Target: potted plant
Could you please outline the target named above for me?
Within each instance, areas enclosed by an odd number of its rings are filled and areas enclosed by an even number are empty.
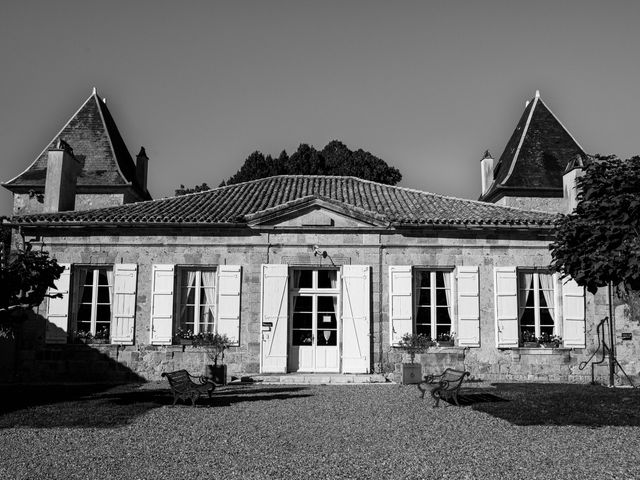
[[[81,330],[79,331],[73,331],[71,335],[72,337],[72,342],[75,343],[79,343],[86,344],[93,343],[93,336],[90,332]]]
[[[215,383],[219,384],[226,385],[227,381],[227,367],[224,363],[224,353],[231,343],[230,339],[225,334],[211,333],[201,333],[193,337],[193,346],[204,349],[208,358],[214,363],[206,366],[205,375]],[[220,360],[220,366],[218,363]]]
[[[441,347],[450,346],[454,346],[454,334],[450,332],[448,333],[442,333],[437,336],[437,345]]]
[[[193,344],[193,340],[194,336],[192,331],[189,329],[186,330],[181,328],[178,328],[174,337],[174,343],[180,345],[189,345]]]
[[[543,333],[538,340],[541,345],[545,348],[559,348],[562,344],[562,339],[560,336],[556,335],[545,334]]]
[[[422,379],[422,365],[419,363],[415,363],[415,355],[418,353],[424,352],[428,347],[434,344],[430,337],[422,334],[412,334],[406,333],[397,345],[410,355],[410,363],[403,362],[401,365],[401,380],[403,384],[408,384],[419,383]]]
[[[105,327],[101,328],[103,329],[98,330],[90,343],[99,344],[108,344],[109,342],[109,336],[110,338],[109,330]]]
[[[522,331],[522,346],[525,348],[539,348],[540,344],[534,333],[527,330],[523,330],[525,331]]]

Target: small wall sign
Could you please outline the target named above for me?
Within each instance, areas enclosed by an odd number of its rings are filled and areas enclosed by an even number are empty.
[[[623,342],[625,340],[632,340],[632,333],[630,332],[624,332],[621,334]]]

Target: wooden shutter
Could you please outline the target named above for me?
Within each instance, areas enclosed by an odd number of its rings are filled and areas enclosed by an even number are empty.
[[[45,342],[51,344],[62,344],[67,343],[68,333],[69,304],[70,298],[69,292],[70,284],[70,269],[71,265],[67,263],[59,263],[65,269],[61,274],[59,279],[55,281],[56,288],[50,288],[47,294],[61,294],[61,298],[49,298],[47,316],[47,321],[45,333]]]
[[[151,313],[151,343],[157,345],[168,345],[172,343],[173,312],[174,308],[173,302],[174,294],[174,265],[162,264],[155,264],[152,269],[152,290]]]
[[[240,333],[240,305],[241,283],[241,266],[233,265],[220,265],[218,272],[218,281],[217,332],[228,336],[228,337],[234,345],[239,345]]]
[[[137,264],[116,264],[114,267],[114,284],[113,315],[111,335],[111,342],[117,344],[124,344],[129,345],[133,344],[134,338],[136,303],[137,273]]]
[[[584,288],[579,286],[574,280],[570,279],[562,285],[563,307],[563,341],[565,347],[578,348],[585,348],[586,344],[585,335],[585,293]]]
[[[288,304],[288,264],[270,264],[262,266],[261,305],[261,328],[262,332],[261,353],[261,373],[286,373],[287,363]]]
[[[342,368],[344,373],[368,373],[370,366],[369,356],[370,340],[370,267],[365,265],[344,265],[342,271],[342,303],[343,343]]]
[[[390,329],[390,337],[391,345],[398,345],[403,335],[413,333],[413,325],[412,278],[412,266],[389,266],[389,307]]]
[[[518,302],[517,275],[515,267],[497,267],[494,269],[495,277],[495,307],[496,329],[496,337],[497,347],[502,348],[518,347],[519,343],[518,312]]]
[[[463,266],[457,268],[457,280],[458,324],[457,332],[458,342],[459,346],[480,347],[479,283],[479,270],[478,266]]]

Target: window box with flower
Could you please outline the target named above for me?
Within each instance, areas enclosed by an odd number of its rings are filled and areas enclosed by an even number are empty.
[[[455,343],[454,338],[454,334],[452,333],[442,333],[440,334],[439,334],[436,341],[436,345],[440,347],[449,347],[454,346]]]
[[[194,340],[194,335],[191,329],[186,329],[178,328],[174,337],[174,343],[178,345],[192,345]]]

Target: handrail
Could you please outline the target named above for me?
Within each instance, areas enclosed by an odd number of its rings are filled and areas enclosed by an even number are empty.
[[[609,353],[615,367],[616,364],[629,383],[633,388],[637,388],[633,383],[620,364],[612,353],[612,349],[606,343],[605,339],[604,324],[610,325],[609,317],[604,317],[598,324],[596,328],[597,340],[597,348],[593,353],[586,361],[580,362],[578,369],[582,370],[591,362],[591,375],[592,377],[591,384],[598,384],[595,380],[595,366],[604,363]],[[602,357],[599,361],[592,362],[591,361],[599,352],[602,345]]]

